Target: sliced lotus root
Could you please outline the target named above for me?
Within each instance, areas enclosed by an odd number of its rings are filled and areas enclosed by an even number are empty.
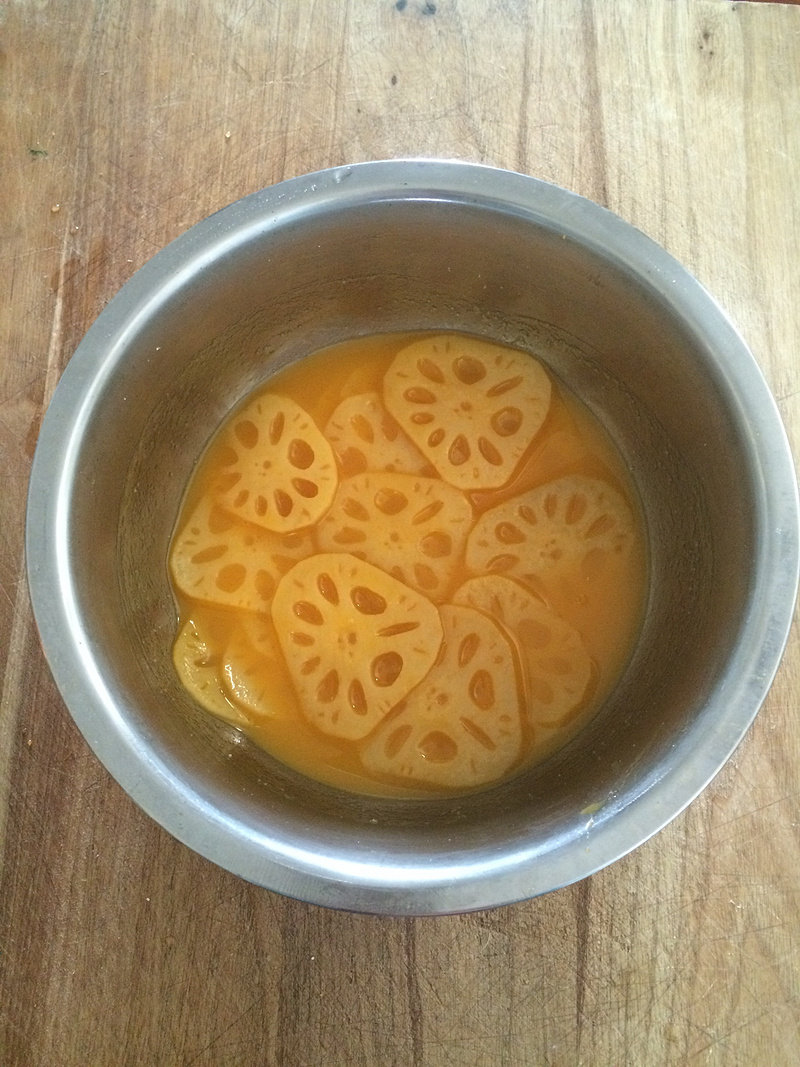
[[[333,447],[344,475],[349,476],[368,470],[419,474],[432,471],[429,463],[386,409],[379,394],[374,391],[348,397],[338,405],[325,427],[325,435]]]
[[[530,355],[471,338],[443,335],[419,341],[399,351],[384,378],[384,404],[445,481],[466,491],[501,487],[510,479],[521,457],[543,424],[550,405],[551,387],[549,376],[541,364]]]
[[[440,479],[404,474],[388,474],[369,472],[342,480],[331,508],[317,528],[317,541],[322,550],[348,552],[385,570],[401,581],[438,601],[445,598],[452,580],[454,569],[460,564],[466,539],[473,522],[472,506],[465,495]]]
[[[242,617],[241,624],[234,629],[222,655],[220,676],[223,688],[230,698],[245,710],[260,718],[273,717],[276,713],[274,694],[280,687],[280,680],[286,676],[286,665],[271,619],[267,616],[250,615]]]
[[[170,553],[171,574],[177,588],[187,595],[201,601],[252,611],[267,611],[279,579],[297,560],[313,552],[311,537],[307,532],[276,534],[237,520],[219,506],[204,500],[197,507],[173,543]]]
[[[593,671],[592,662],[576,629],[553,612],[519,583],[501,575],[487,575],[467,580],[454,594],[453,601],[485,612],[501,623],[513,638],[522,670],[527,714],[531,724],[555,727],[567,722],[583,702]]]
[[[416,782],[455,788],[470,788],[493,781],[508,771],[520,754],[521,738],[520,696],[512,646],[500,626],[482,612],[466,606],[445,605],[440,609],[444,630],[442,652],[427,677],[379,727],[362,749],[362,761],[370,771]]]
[[[336,490],[338,473],[332,448],[309,414],[291,399],[273,393],[263,393],[233,415],[220,447],[223,466],[216,492],[219,503],[234,515],[271,531],[281,533],[297,530],[312,525],[328,509]]]
[[[213,651],[213,646],[195,623],[190,620],[180,630],[173,648],[173,661],[180,680],[199,705],[213,714],[235,725],[245,725],[247,717],[227,700],[220,682],[220,667],[218,657]]]
[[[306,717],[323,732],[347,739],[363,738],[425,677],[436,658],[443,636],[438,610],[431,601],[378,568],[347,553],[320,553],[295,565],[280,581],[272,604],[272,617],[292,679]]]
[[[630,547],[633,534],[633,518],[630,508],[619,492],[601,480],[575,475],[551,481],[511,499],[484,513],[476,523],[468,539],[466,554],[467,567],[474,573],[504,573],[537,588],[551,588],[562,578],[574,579],[585,576],[592,567],[602,566],[604,555],[623,553]]]

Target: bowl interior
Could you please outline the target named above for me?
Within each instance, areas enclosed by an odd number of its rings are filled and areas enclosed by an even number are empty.
[[[502,204],[457,197],[385,196],[289,213],[279,226],[256,220],[185,267],[192,241],[160,255],[164,286],[155,296],[151,281],[129,308],[85,403],[68,499],[69,567],[83,630],[130,750],[181,797],[173,811],[208,819],[208,835],[193,846],[256,881],[327,903],[358,907],[364,902],[348,883],[373,878],[386,896],[378,910],[408,910],[408,892],[426,884],[425,867],[436,867],[436,884],[457,884],[480,857],[481,878],[511,864],[533,866],[551,856],[548,889],[589,872],[574,865],[575,843],[584,841],[587,825],[608,822],[674,769],[702,732],[712,731],[720,708],[709,696],[720,684],[749,612],[762,492],[746,422],[720,362],[698,324],[675,318],[673,280],[635,270],[618,248],[612,255],[597,239],[577,240],[575,219],[537,218]],[[623,454],[641,497],[650,541],[650,591],[641,636],[626,673],[595,719],[562,752],[509,784],[455,800],[405,801],[366,799],[320,786],[287,769],[194,706],[175,676],[170,655],[176,617],[166,569],[167,548],[184,487],[206,442],[232,406],[279,367],[321,347],[355,335],[413,329],[452,329],[469,332],[535,352],[597,414]],[[293,872],[284,887],[274,873],[275,858]],[[237,858],[241,841],[251,857],[246,865]],[[180,813],[169,828],[182,837]],[[477,889],[472,906],[489,903]],[[303,893],[319,872],[323,883]]]

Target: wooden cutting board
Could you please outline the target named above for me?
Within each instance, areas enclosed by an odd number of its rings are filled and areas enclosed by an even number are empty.
[[[758,721],[727,767],[687,812],[635,853],[594,877],[541,899],[483,913],[435,919],[380,919],[326,911],[254,888],[188,851],[148,819],[113,782],[72,725],[43,661],[30,611],[23,562],[24,496],[40,419],[63,368],[92,320],[136,267],[194,222],[259,186],[325,166],[402,155],[453,157],[518,169],[575,190],[609,207],[666,246],[706,284],[740,327],[771,384],[795,448],[800,430],[800,217],[797,176],[800,155],[800,11],[795,6],[703,0],[348,0],[302,3],[293,0],[5,0],[0,9],[0,569],[0,1063],[5,1067],[392,1065],[572,1065],[794,1064],[800,1061],[800,650],[796,634]]]

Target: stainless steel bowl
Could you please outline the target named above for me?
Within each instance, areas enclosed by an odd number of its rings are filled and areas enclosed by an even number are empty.
[[[682,810],[720,769],[751,723],[774,676],[789,629],[797,585],[798,512],[794,469],[776,408],[748,349],[708,293],[660,247],[616,217],[585,199],[525,176],[473,165],[433,161],[388,161],[324,171],[253,194],[198,224],[144,266],[102,312],[67,366],[42,427],[30,484],[27,543],[30,588],[43,646],[68,708],[95,753],[135,801],[173,835],[216,863],[264,887],[323,905],[378,913],[435,914],[487,907],[530,897],[581,879],[638,846]],[[598,413],[625,456],[642,498],[650,542],[651,586],[640,640],[622,681],[592,723],[560,754],[516,780],[465,799],[410,801],[364,799],[314,783],[289,770],[195,707],[176,679],[169,656],[176,618],[166,570],[167,547],[183,488],[211,432],[237,400],[281,365],[355,333],[427,328],[464,330],[534,351]]]

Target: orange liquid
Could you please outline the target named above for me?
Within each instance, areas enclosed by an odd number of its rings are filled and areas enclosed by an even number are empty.
[[[552,391],[546,418],[504,486],[467,493],[475,522],[492,509],[552,481],[570,476],[596,479],[611,487],[624,500],[629,510],[631,532],[624,552],[605,554],[601,566],[578,569],[563,580],[533,591],[557,617],[577,632],[591,664],[591,678],[581,698],[556,727],[534,723],[522,712],[520,752],[500,778],[508,777],[544,758],[571,739],[592,716],[617,682],[634,645],[641,619],[647,581],[646,544],[642,519],[625,465],[602,426],[573,394],[550,376]],[[181,626],[190,621],[204,639],[203,663],[220,677],[215,696],[227,702],[245,733],[274,756],[308,776],[351,791],[385,796],[457,792],[473,786],[409,780],[365,764],[364,752],[370,738],[353,740],[323,732],[304,711],[296,682],[277,648],[264,674],[258,674],[261,714],[236,701],[235,688],[225,684],[225,651],[249,612],[189,595],[185,587],[175,587]],[[360,393],[381,392],[386,374],[399,350],[423,336],[403,334],[356,339],[316,353],[280,371],[260,391],[295,400],[322,430],[343,401]],[[172,553],[195,507],[213,498],[231,462],[222,427],[200,461],[190,483],[176,529]],[[452,591],[477,575],[462,553],[453,563],[447,588]],[[260,621],[263,628],[270,629],[270,605],[266,600]],[[518,679],[520,700],[531,699]],[[348,474],[339,459],[339,477]],[[516,654],[524,653],[518,636]],[[430,755],[436,758],[433,734]],[[311,540],[318,536],[312,523]]]

